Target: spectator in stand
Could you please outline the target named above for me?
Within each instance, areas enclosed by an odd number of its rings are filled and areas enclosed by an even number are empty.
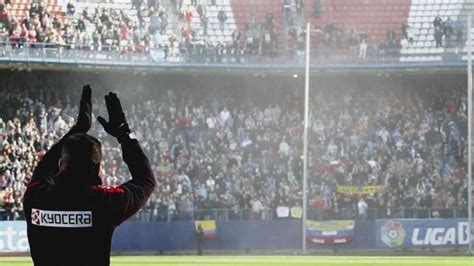
[[[464,23],[460,20],[459,19],[455,22],[455,26],[456,38],[456,45],[459,46],[463,45],[463,37],[464,27],[465,29]]]
[[[413,42],[415,34],[414,29],[411,25],[407,25],[406,29],[407,35],[406,33],[407,37],[406,35],[407,41],[411,44],[413,44]]]
[[[207,12],[205,8],[206,7],[201,6],[203,5],[198,5],[196,9],[196,13],[200,16],[202,16],[206,14],[207,14]]]
[[[297,15],[301,17],[303,13],[302,13],[304,9],[304,4],[303,0],[295,0],[296,11]]]
[[[173,34],[171,34],[168,40],[169,42],[169,44],[170,58],[175,60],[177,51],[178,43],[177,37]]]
[[[389,49],[393,49],[397,47],[397,40],[396,33],[394,29],[395,28],[391,28],[391,29],[387,31],[387,35],[386,38],[388,46]]]
[[[141,10],[141,7],[143,3],[143,0],[132,0],[132,7],[137,10]]]
[[[443,47],[443,35],[442,30],[438,27],[436,27],[434,31],[434,36],[436,47],[436,48],[441,47]]]
[[[438,27],[441,28],[443,23],[443,22],[440,16],[438,14],[433,21],[433,26],[434,28]]]
[[[153,34],[157,31],[161,30],[161,16],[151,8],[150,11],[150,24],[149,29],[152,34]]]
[[[303,26],[302,29],[300,33],[297,38],[297,45],[296,43],[297,49],[297,56],[300,63],[302,63],[304,59],[305,47],[305,45],[306,35],[305,30]]]
[[[73,16],[75,13],[75,6],[69,1],[66,7],[67,9],[67,13],[69,16]]]
[[[354,29],[350,29],[348,39],[349,37],[349,49],[351,58],[356,58],[358,57],[359,45],[359,39],[355,30]]]
[[[449,16],[443,24],[443,33],[445,37],[446,46],[448,47],[451,46],[451,41],[453,40],[454,28],[454,21]]]
[[[201,17],[200,15],[201,25],[203,29],[203,36],[207,36],[208,34],[208,25],[209,19],[206,14],[203,14]]]
[[[358,209],[359,218],[363,220],[366,220],[367,218],[368,205],[363,198],[360,198],[360,199],[357,205]]]
[[[328,41],[329,45],[331,45],[333,41],[334,34],[336,29],[336,24],[335,26],[334,22],[329,22],[328,24],[327,22],[324,28],[324,33],[327,34]]]
[[[189,10],[186,10],[185,15],[185,21],[188,28],[191,28],[191,25],[193,17],[193,11],[191,9],[187,9]]]
[[[401,31],[403,38],[408,40],[408,31],[409,25],[405,22],[404,22],[401,27]]]
[[[218,13],[217,18],[219,22],[220,26],[220,30],[223,31],[225,28],[225,23],[228,18],[226,12],[221,8]]]
[[[6,10],[5,5],[0,3],[0,24],[3,27],[8,29],[10,27],[10,23],[8,15],[8,11]]]
[[[168,17],[166,13],[162,11],[161,13],[160,11],[161,24],[160,33],[161,35],[165,35],[168,27]]]
[[[271,31],[272,30],[273,30],[274,25],[273,18],[274,20],[274,16],[272,12],[270,11],[266,13],[265,18],[265,25],[264,23],[265,28]]]
[[[0,42],[6,42],[8,39],[8,31],[4,25],[0,23]],[[2,56],[4,55],[3,53]]]
[[[443,39],[443,22],[440,16],[438,14],[433,21],[434,33],[434,37],[436,45],[436,48],[444,46],[443,45],[442,41]]]
[[[360,36],[359,47],[359,59],[363,59],[364,60],[366,59],[367,49],[368,48],[367,41],[367,36],[365,34],[361,34]]]

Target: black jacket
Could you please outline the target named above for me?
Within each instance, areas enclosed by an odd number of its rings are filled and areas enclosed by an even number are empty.
[[[32,182],[28,185],[23,199],[24,203],[25,216],[27,221],[27,231],[31,254],[35,265],[45,265],[49,266],[64,265],[109,265],[109,260],[112,235],[115,227],[138,211],[144,204],[153,191],[156,184],[148,159],[136,140],[129,139],[122,141],[122,155],[132,175],[133,179],[115,188],[105,188],[101,186],[100,178],[96,176],[83,177],[58,172],[57,166],[65,136],[61,141],[54,145],[38,164],[34,172]]]

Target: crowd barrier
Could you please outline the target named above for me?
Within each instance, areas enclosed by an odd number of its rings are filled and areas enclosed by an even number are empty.
[[[308,249],[315,249],[398,249],[442,247],[460,247],[468,245],[469,237],[469,227],[466,219],[402,219],[398,220],[371,220],[355,221],[354,237],[351,242],[343,244],[325,244],[308,242]],[[213,239],[206,240],[204,244],[205,249],[220,250],[301,250],[302,240],[301,220],[294,220],[238,221],[217,221],[217,236]],[[113,237],[112,250],[116,252],[150,252],[183,251],[195,249],[194,222],[173,222],[169,223],[157,222],[126,222],[117,228]],[[0,225],[0,253],[11,252],[23,252],[28,251],[28,241],[26,235],[26,223],[22,221],[2,221]]]
[[[234,53],[230,54],[225,53],[219,55],[210,52],[200,53],[201,49],[175,49],[175,53],[170,52],[167,58],[163,48],[151,48],[145,52],[128,52],[124,47],[79,45],[62,45],[50,43],[4,42],[0,42],[0,62],[27,63],[77,64],[109,66],[138,66],[142,67],[163,66],[188,66],[245,67],[263,67],[268,68],[273,65],[277,67],[302,67],[304,62],[304,56],[295,49],[291,49],[277,56]],[[344,67],[351,66],[361,67],[366,66],[378,67],[383,66],[392,66],[409,67],[414,65],[429,66],[465,66],[465,52],[458,52],[459,47],[444,48],[444,53],[441,61],[419,60],[411,61],[399,59],[402,52],[401,48],[385,49],[368,49],[367,58],[352,57],[348,49],[342,54],[334,52],[327,48],[311,48],[311,65],[327,67],[331,65]],[[411,54],[412,57],[417,55],[421,58],[424,54]]]

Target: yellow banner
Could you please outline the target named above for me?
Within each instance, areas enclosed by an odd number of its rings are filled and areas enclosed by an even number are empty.
[[[293,207],[290,209],[291,213],[291,217],[294,218],[298,219],[302,218],[302,208],[300,207]]]
[[[309,220],[307,220],[306,223],[307,229],[318,231],[338,231],[353,230],[354,228],[355,221],[353,220],[342,220],[324,221],[320,222]]]
[[[382,191],[384,187],[383,185],[373,185],[369,186],[338,186],[337,189],[337,193],[346,194],[367,194],[376,193]]]

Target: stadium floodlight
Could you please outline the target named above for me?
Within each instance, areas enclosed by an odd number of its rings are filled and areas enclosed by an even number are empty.
[[[472,36],[471,32],[472,28],[471,26],[472,22],[472,17],[470,12],[468,16],[467,31],[468,35],[467,39],[468,57],[468,177],[468,217],[469,247],[469,251],[472,255],[473,251],[472,248],[473,237],[473,233],[472,206],[473,208],[472,201],[472,154],[471,156],[472,150],[472,84]]]

